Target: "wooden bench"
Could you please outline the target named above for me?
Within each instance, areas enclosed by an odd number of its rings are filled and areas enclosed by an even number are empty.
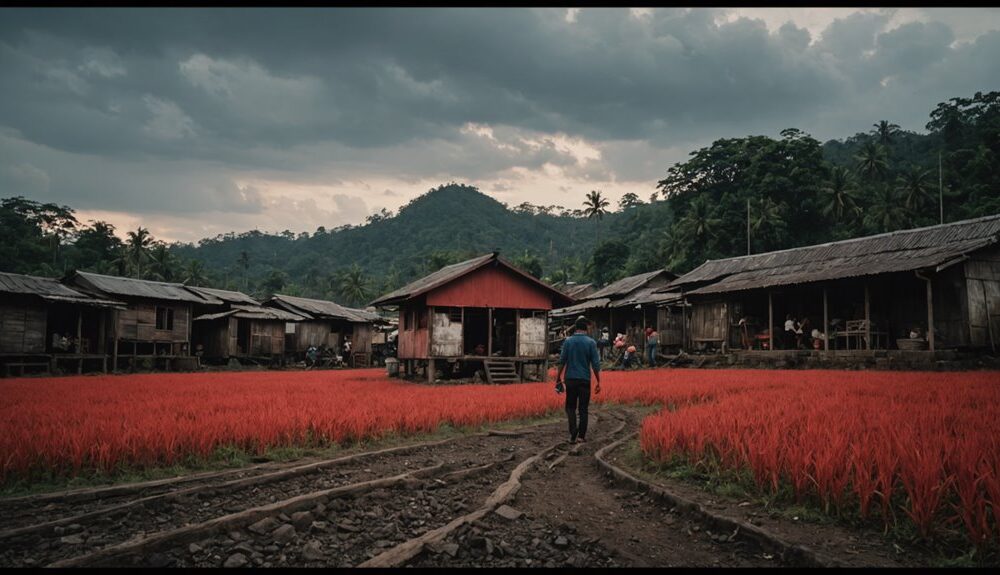
[[[11,376],[11,367],[19,367],[19,376],[24,376],[24,367],[40,367],[45,368],[45,372],[49,372],[50,368],[50,364],[47,362],[14,362],[5,364],[6,376]]]

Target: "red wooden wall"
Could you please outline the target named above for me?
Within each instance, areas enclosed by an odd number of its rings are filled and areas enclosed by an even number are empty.
[[[553,308],[553,296],[550,292],[522,277],[517,273],[501,267],[485,266],[427,293],[427,305],[436,306],[509,308],[517,309],[548,310]]]
[[[410,309],[415,309],[418,314],[422,314],[426,316],[428,309],[422,305],[416,304],[410,306],[404,305],[400,307],[400,324],[397,342],[398,345],[397,356],[402,359],[424,359],[428,357],[429,345],[429,331],[426,327],[421,329],[411,329],[409,323],[406,324],[404,330],[404,316],[408,317]]]

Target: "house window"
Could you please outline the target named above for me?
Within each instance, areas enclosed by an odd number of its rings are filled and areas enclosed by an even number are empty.
[[[292,334],[296,333],[296,323],[286,322],[285,327],[285,333],[288,334]]]
[[[418,316],[418,329],[427,329],[427,313],[419,313]]]
[[[174,328],[174,311],[172,308],[160,307],[156,307],[156,330],[163,330],[172,331]]]
[[[461,323],[462,319],[462,308],[454,307],[450,307],[447,311],[450,323]]]
[[[409,310],[407,313],[406,329],[411,331],[416,329],[416,314],[414,310]]]

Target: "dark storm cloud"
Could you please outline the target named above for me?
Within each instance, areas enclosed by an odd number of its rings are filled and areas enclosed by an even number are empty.
[[[2,182],[45,190],[47,195],[92,206],[124,202],[135,210],[193,211],[231,204],[251,214],[262,204],[219,183],[241,172],[277,175],[285,181],[333,181],[375,174],[410,180],[452,174],[484,179],[515,168],[562,167],[572,177],[642,181],[711,139],[799,127],[822,139],[847,136],[885,118],[911,129],[921,129],[931,108],[941,100],[999,87],[1000,40],[996,31],[956,45],[953,29],[940,21],[914,22],[886,31],[887,14],[857,13],[831,23],[819,37],[792,22],[770,31],[763,21],[744,18],[725,23],[720,10],[663,9],[638,17],[626,9],[583,9],[569,22],[558,9],[356,9],[5,9],[0,20],[0,61],[5,87],[0,92],[0,145],[17,153],[0,160]],[[582,162],[545,138],[557,132],[585,139],[606,153],[600,162]],[[176,189],[183,203],[131,198],[130,189]],[[492,138],[468,129],[469,123],[493,127]],[[343,212],[359,213],[359,206],[341,200]],[[72,179],[73,170],[105,172]],[[997,11],[984,11],[981,17],[996,19]]]

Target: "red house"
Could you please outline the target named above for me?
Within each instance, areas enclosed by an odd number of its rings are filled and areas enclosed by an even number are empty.
[[[398,357],[407,376],[422,367],[429,381],[433,381],[438,370],[446,374],[467,374],[482,366],[490,383],[506,383],[523,379],[525,366],[532,365],[547,368],[547,324],[549,310],[572,303],[572,298],[511,265],[495,252],[448,266],[377,299],[371,304],[380,307],[399,306]]]

